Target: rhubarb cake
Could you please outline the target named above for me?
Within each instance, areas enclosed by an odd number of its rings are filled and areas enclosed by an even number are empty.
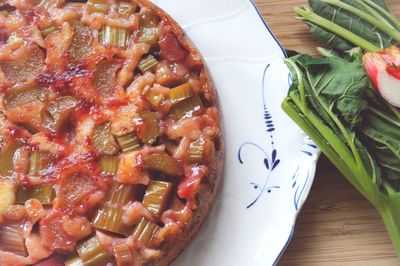
[[[78,1],[48,0],[7,0],[0,3],[0,265],[65,265],[168,265],[188,244],[209,212],[218,191],[223,161],[223,144],[217,94],[201,55],[174,20],[159,8],[145,0],[130,1],[100,0]]]

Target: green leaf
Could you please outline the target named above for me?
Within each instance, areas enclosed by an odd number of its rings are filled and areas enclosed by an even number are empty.
[[[385,48],[397,42],[391,38],[386,34],[380,31],[373,25],[363,20],[359,17],[347,11],[337,7],[328,4],[320,0],[310,0],[309,3],[314,12],[319,15],[327,19],[359,36],[378,47]],[[345,0],[341,2],[344,2],[353,6],[358,7],[354,2],[355,1]]]
[[[329,58],[313,58],[307,55],[300,55],[290,58],[298,65],[304,76],[304,81],[307,98],[323,119],[335,132],[339,132],[337,126],[332,119],[331,115],[338,115],[343,118],[348,125],[352,128],[357,124],[361,122],[361,114],[366,108],[366,101],[361,97],[370,84],[362,65],[361,54],[354,55],[356,56],[343,58],[334,55]],[[298,86],[297,78],[294,79],[291,90]]]
[[[309,22],[306,22],[310,29],[311,34],[315,37],[319,39],[323,42],[328,44],[329,46],[338,50],[345,51],[352,49],[354,47],[351,43],[344,39],[321,27]]]
[[[329,158],[335,158],[335,152],[339,152],[339,157],[345,165],[338,162],[334,162],[346,176],[351,176],[350,180],[363,194],[367,189],[376,185],[381,186],[382,182],[381,171],[379,166],[359,137],[356,128],[363,124],[364,114],[368,107],[365,94],[370,91],[370,83],[362,64],[362,54],[360,49],[354,49],[350,52],[342,55],[326,50],[319,50],[329,57],[316,58],[306,55],[300,54],[290,58],[286,61],[293,74],[293,82],[289,94],[289,99],[285,108],[291,113],[291,117],[300,123],[314,136],[322,136],[325,140],[320,140],[316,142],[330,144],[322,150],[331,154]],[[306,103],[302,103],[296,95],[300,95],[302,89],[305,93]],[[304,120],[304,118],[310,121],[312,128],[320,132],[313,132]],[[303,118],[295,117],[296,109],[301,110]],[[364,176],[365,180],[356,178],[355,176]],[[293,102],[292,108],[286,106]]]
[[[343,118],[350,126],[352,129],[362,121],[361,111],[364,111],[367,107],[367,102],[363,100],[360,100],[360,98],[349,95],[345,95],[344,97],[339,99],[337,102],[337,107],[340,111]]]
[[[296,7],[292,10],[298,15],[299,15],[298,19],[310,22],[319,26],[331,32],[352,43],[357,46],[358,46],[367,51],[374,52],[381,50],[379,47],[359,36],[347,29],[315,13],[310,7],[296,8]]]
[[[400,121],[399,110],[388,104],[373,90],[362,65],[360,49],[354,50],[343,56],[325,49],[318,49],[325,58],[313,58],[307,55],[297,55],[285,60],[291,70],[293,81],[289,94],[282,104],[283,109],[304,131],[320,148],[327,157],[357,190],[375,206],[383,219],[390,236],[398,253],[400,254]]]
[[[367,94],[369,104],[368,111],[364,115],[364,123],[360,124],[359,130],[364,137],[366,145],[381,166],[384,180],[390,183],[390,184],[395,190],[399,191],[400,185],[400,139],[399,135],[400,129],[400,120],[391,110],[379,96],[370,89]]]

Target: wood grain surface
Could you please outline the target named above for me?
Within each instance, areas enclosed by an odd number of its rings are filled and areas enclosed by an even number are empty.
[[[318,265],[353,266],[391,266],[400,265],[400,260],[396,255],[383,224],[375,210],[345,179],[326,159],[322,158],[319,163],[314,185],[307,201],[299,217],[293,239],[287,250],[280,261],[279,265],[295,266],[299,265],[314,266]],[[255,0],[265,20],[284,47],[306,53],[315,54],[315,47],[321,44],[313,40],[303,23],[295,20],[292,11],[293,7],[305,4],[307,0]],[[400,0],[387,0],[395,14],[400,18]]]

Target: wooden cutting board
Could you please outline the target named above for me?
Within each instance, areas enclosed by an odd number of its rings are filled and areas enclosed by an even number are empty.
[[[295,266],[300,265],[312,266],[316,265],[355,266],[391,266],[400,265],[400,260],[396,255],[385,229],[376,211],[345,179],[326,159],[322,158],[319,163],[315,181],[310,195],[298,220],[293,240],[284,254],[279,265]],[[306,4],[306,0],[257,0],[255,1],[268,25],[286,48],[308,53],[315,54],[315,47],[321,44],[313,40],[303,23],[295,20],[292,11],[292,7]],[[400,0],[387,0],[395,14],[400,18]]]

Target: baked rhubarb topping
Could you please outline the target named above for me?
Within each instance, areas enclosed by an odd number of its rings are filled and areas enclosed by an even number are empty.
[[[90,0],[86,1],[40,0],[33,1],[12,0],[0,5],[0,250],[0,265],[111,265],[145,265],[159,260],[166,254],[162,246],[169,245],[188,229],[199,205],[202,184],[213,183],[212,175],[214,161],[220,159],[221,141],[220,116],[215,92],[200,55],[187,40],[174,21],[159,9],[145,1]]]

